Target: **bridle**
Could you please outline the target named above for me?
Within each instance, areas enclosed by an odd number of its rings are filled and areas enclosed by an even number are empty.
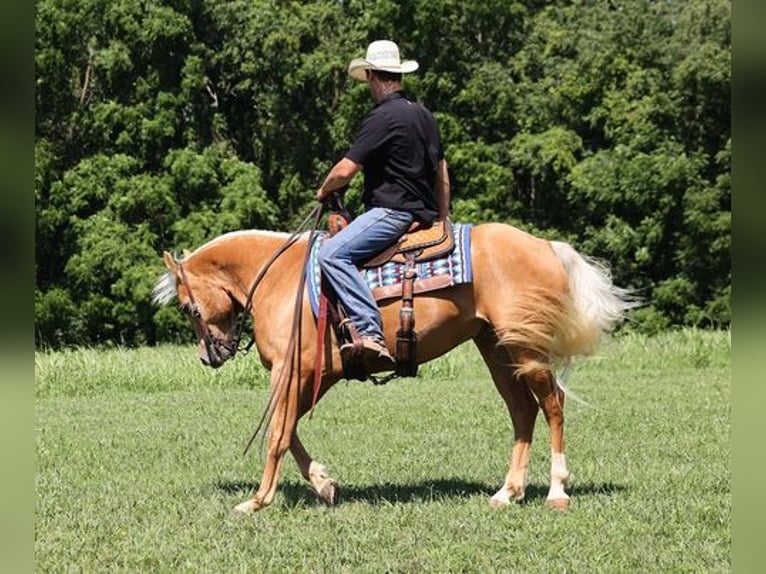
[[[255,342],[254,335],[244,347],[240,346],[243,331],[248,317],[252,311],[253,299],[256,289],[276,260],[291,246],[295,243],[309,222],[313,221],[310,237],[316,232],[325,203],[318,203],[301,223],[298,228],[275,252],[262,268],[248,291],[245,302],[237,316],[237,327],[233,339],[227,343],[216,338],[212,334],[208,326],[202,319],[201,312],[192,292],[182,261],[178,263],[179,274],[181,282],[187,292],[189,299],[188,306],[192,322],[198,328],[209,357],[219,364],[234,357],[240,350],[244,356],[249,352]],[[307,249],[306,258],[308,259],[310,249]],[[221,348],[225,351],[226,355],[221,354]],[[304,260],[304,269],[307,262]],[[299,293],[303,292],[301,287]]]
[[[182,262],[178,262],[178,266],[181,282],[187,292],[189,300],[188,306],[190,318],[197,330],[201,333],[203,342],[209,359],[212,365],[218,366],[226,360],[234,356],[239,346],[239,337],[227,343],[218,339],[213,336],[206,322],[202,320],[202,316],[199,306],[196,301],[185,271]],[[222,348],[227,354],[223,355],[220,350]]]

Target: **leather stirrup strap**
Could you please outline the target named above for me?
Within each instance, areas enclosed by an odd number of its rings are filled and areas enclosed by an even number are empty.
[[[415,267],[415,257],[413,253],[408,253],[402,286],[402,304],[400,312],[400,327],[397,333],[396,360],[396,375],[413,377],[417,375],[417,337],[414,331],[415,322],[413,305],[414,297],[414,284],[417,274]]]

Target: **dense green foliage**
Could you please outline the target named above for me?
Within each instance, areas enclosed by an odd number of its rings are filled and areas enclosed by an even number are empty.
[[[475,348],[469,344],[425,366],[422,378],[393,381],[384,387],[358,383],[339,384],[318,404],[314,417],[301,423],[301,437],[307,448],[341,484],[341,504],[332,510],[319,503],[291,460],[286,460],[274,505],[250,519],[232,519],[230,509],[252,493],[265,463],[255,452],[244,458],[241,450],[268,398],[268,376],[252,355],[215,371],[202,369],[192,346],[97,350],[83,349],[36,353],[36,462],[35,559],[37,572],[469,572],[722,573],[731,571],[730,372],[731,336],[725,331],[684,330],[652,337],[630,334],[603,348],[598,360],[583,361],[573,372],[570,386],[593,406],[567,401],[566,424],[567,461],[573,476],[571,509],[564,514],[544,508],[550,469],[548,438],[544,417],[539,416],[532,450],[526,503],[499,510],[490,509],[488,499],[501,483],[512,441],[508,414]]]
[[[288,230],[303,217],[326,170],[344,153],[370,103],[366,87],[347,78],[345,67],[374,38],[396,39],[405,57],[418,59],[422,70],[405,80],[408,91],[438,114],[453,181],[453,217],[463,221],[506,221],[543,236],[569,239],[583,251],[608,261],[619,284],[637,289],[649,304],[635,313],[635,326],[651,331],[673,325],[720,326],[730,322],[730,89],[731,63],[730,0],[647,1],[625,0],[542,2],[538,0],[462,2],[447,0],[278,2],[274,0],[147,0],[139,2],[36,0],[36,272],[35,315],[37,344],[52,345],[113,342],[136,344],[172,340],[189,331],[172,310],[152,308],[147,296],[161,268],[160,251],[192,248],[224,231],[253,227]],[[358,208],[360,181],[355,181],[346,200]]]

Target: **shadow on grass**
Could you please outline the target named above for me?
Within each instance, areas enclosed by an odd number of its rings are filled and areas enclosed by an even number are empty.
[[[438,479],[438,480],[399,484],[391,483],[365,485],[341,484],[340,489],[340,503],[349,502],[362,502],[372,506],[424,502],[442,501],[452,499],[465,499],[478,495],[491,497],[498,487],[491,485],[457,479]],[[307,482],[291,481],[281,482],[277,491],[284,497],[287,506],[318,505],[322,503],[310,488]],[[568,490],[573,498],[592,496],[611,496],[626,490],[624,486],[611,483],[587,483],[574,485]],[[231,494],[237,493],[245,497],[249,496],[258,486],[248,482],[221,482],[216,485],[218,489]],[[531,484],[527,486],[523,505],[543,500],[547,497],[548,489],[546,485]]]
[[[573,499],[596,496],[612,496],[627,490],[625,486],[609,482],[606,483],[576,483],[565,490]],[[530,484],[526,487],[524,503],[528,503],[547,498],[549,486],[545,485]]]

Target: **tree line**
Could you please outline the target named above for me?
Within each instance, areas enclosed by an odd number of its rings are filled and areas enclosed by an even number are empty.
[[[636,290],[648,304],[634,313],[628,328],[655,331],[678,325],[721,327],[730,324],[731,137],[730,122],[731,39],[730,0],[578,0],[547,2],[540,0],[409,0],[399,1],[323,0],[304,2],[273,0],[38,0],[36,4],[35,95],[35,328],[37,345],[144,344],[189,339],[189,326],[175,309],[152,307],[149,292],[162,269],[161,251],[192,249],[223,232],[247,228],[291,230],[310,209],[316,189],[329,167],[343,155],[371,104],[367,87],[348,78],[345,66],[375,38],[396,40],[405,58],[419,60],[420,71],[404,78],[407,92],[434,112],[440,124],[453,187],[452,219],[467,222],[504,221],[544,237],[568,240],[588,254],[609,261],[616,283]],[[362,179],[358,177],[345,196],[351,211],[358,209]]]

